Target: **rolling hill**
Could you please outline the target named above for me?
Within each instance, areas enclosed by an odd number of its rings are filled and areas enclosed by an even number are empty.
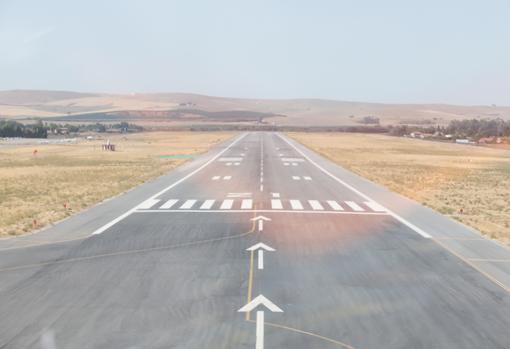
[[[290,99],[282,100],[215,97],[188,93],[148,93],[126,95],[97,93],[83,93],[64,91],[13,90],[0,92],[0,118],[16,119],[20,120],[37,118],[84,122],[118,120],[136,120],[141,122],[192,123],[202,122],[255,123],[263,122],[277,125],[314,126],[333,126],[356,125],[366,116],[373,116],[379,118],[381,124],[443,125],[454,119],[479,118],[501,118],[510,121],[510,107],[490,106],[463,106],[440,104],[391,104],[356,102],[314,99]]]

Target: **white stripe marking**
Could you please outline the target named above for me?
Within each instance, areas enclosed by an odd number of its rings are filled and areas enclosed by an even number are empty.
[[[291,164],[293,165],[291,166],[297,166],[299,165],[295,162]]]
[[[237,162],[233,164],[236,166],[239,166],[240,164],[241,163]]]
[[[264,259],[263,261],[264,251],[261,249],[259,249],[258,252],[258,268],[259,270],[263,270],[264,268]]]
[[[227,165],[225,166],[231,166],[233,164],[230,162],[225,164]]]
[[[283,164],[285,165],[283,166],[289,166],[289,163],[287,162]]]
[[[272,209],[283,209],[283,207],[281,201],[282,200],[276,199],[272,199],[271,201],[271,205]]]
[[[372,210],[378,212],[384,212],[386,211],[384,207],[383,207],[379,204],[375,202],[369,201],[367,201],[363,203],[370,208]]]
[[[336,211],[343,211],[343,209],[337,202],[332,200],[328,200],[327,202],[332,209]]]
[[[200,205],[200,209],[211,209],[211,208],[213,205],[215,201],[216,200],[211,199],[209,200],[205,200],[201,206]]]
[[[179,184],[183,182],[192,176],[200,171],[213,162],[237,143],[248,134],[245,133],[239,137],[232,142],[224,149],[218,153],[205,163],[196,169],[167,187],[153,195],[148,199],[153,199],[157,197],[170,190]],[[111,227],[124,219],[133,213],[135,213],[139,206],[135,206],[109,222],[94,231],[91,235],[97,235],[102,233]]]
[[[224,210],[227,209],[231,209],[233,204],[234,200],[229,199],[225,199],[222,203],[220,207],[220,209]]]
[[[241,161],[244,159],[241,157],[223,157],[219,159],[218,160],[218,161],[223,162],[232,162]]]
[[[216,176],[212,177],[212,180],[219,180],[220,178],[220,176]]]
[[[323,206],[321,205],[319,201],[315,200],[308,200],[309,203],[313,210],[324,210]]]
[[[359,212],[363,211],[365,210],[356,203],[352,201],[345,201],[345,205],[346,204],[353,210]]]
[[[160,209],[169,209],[175,205],[178,201],[177,199],[170,199],[161,206]]]
[[[179,208],[182,209],[188,209],[192,208],[194,204],[195,204],[197,200],[188,200]]]
[[[295,180],[300,180],[300,177],[298,176],[292,176],[292,179]]]
[[[273,193],[272,192],[272,197],[276,198],[280,198],[280,193],[275,193],[277,192]]]
[[[349,189],[365,199],[369,201],[376,202],[368,196],[349,184],[334,175],[319,165],[304,153],[288,140],[279,134],[278,135],[280,138],[292,147],[299,153],[303,156],[312,164],[322,171],[324,173],[345,187]],[[388,214],[420,235],[425,238],[431,238],[431,235],[426,232],[415,225],[394,212],[382,206]]]
[[[224,175],[223,180],[229,180],[233,177],[231,176],[225,176]]]
[[[293,210],[303,210],[303,207],[300,201],[298,200],[290,200],[290,203]]]
[[[310,181],[311,179],[312,181],[312,178],[308,176],[307,176],[302,177],[306,180]]]
[[[227,197],[230,198],[240,198],[251,197],[252,195],[252,193],[228,193]]]
[[[252,209],[252,207],[253,201],[250,199],[244,199],[243,201],[242,199],[241,209]]]
[[[282,161],[287,162],[304,162],[305,160],[301,158],[282,158]]]
[[[138,205],[139,210],[140,209],[149,209],[160,201],[159,199],[149,199]]]

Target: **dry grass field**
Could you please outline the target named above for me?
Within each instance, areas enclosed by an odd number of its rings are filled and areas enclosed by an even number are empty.
[[[344,167],[364,177],[376,182],[475,228],[490,237],[510,244],[510,151],[498,149],[440,143],[379,135],[319,133],[292,133],[290,136]]]
[[[214,144],[232,137],[235,133],[219,132],[200,133],[196,132],[157,132],[110,136],[110,142],[116,144],[117,151],[113,152],[102,151],[101,146],[105,140],[79,141],[75,144],[0,145],[0,236],[19,235],[60,220],[74,213],[162,174],[186,161],[186,155],[195,155],[206,151]],[[184,155],[184,158],[171,158],[175,155]],[[37,155],[32,154],[37,148]]]

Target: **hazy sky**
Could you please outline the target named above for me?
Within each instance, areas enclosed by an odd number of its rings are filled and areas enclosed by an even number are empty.
[[[423,1],[401,0],[330,0],[271,0],[210,0],[144,0],[88,0],[84,1],[62,0],[0,0],[0,89],[53,89],[112,92],[191,92],[224,96],[264,98],[308,97],[379,102],[438,102],[462,104],[493,104],[510,105],[510,0],[429,0]]]

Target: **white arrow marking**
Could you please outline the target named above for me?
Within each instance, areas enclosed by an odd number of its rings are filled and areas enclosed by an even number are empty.
[[[251,219],[253,221],[258,221],[258,230],[259,232],[263,230],[263,222],[264,220],[268,221],[272,220],[271,219],[264,216],[258,216]]]
[[[250,220],[255,221],[260,220],[271,221],[271,219],[267,217],[263,216],[258,216],[253,218]]]
[[[264,306],[272,312],[283,312],[283,310],[277,306],[276,305],[261,294],[253,299],[253,300],[238,310],[238,312],[250,312],[256,308],[260,305]]]
[[[254,245],[248,248],[247,247],[247,251],[253,251],[258,250],[257,258],[257,262],[258,262],[257,266],[259,270],[263,270],[264,268],[264,250],[269,251],[275,251],[275,249],[262,243],[258,243]],[[259,223],[261,222],[263,221],[259,221]]]
[[[275,249],[263,243],[258,243],[246,249],[248,251],[253,251],[261,249],[264,250],[272,252],[276,250]]]
[[[268,309],[273,312],[283,312],[283,310],[281,309],[261,294],[254,299],[250,302],[237,311],[242,312],[250,312],[256,308],[260,305],[264,305]],[[256,349],[264,349],[264,311],[257,311],[256,320]]]

